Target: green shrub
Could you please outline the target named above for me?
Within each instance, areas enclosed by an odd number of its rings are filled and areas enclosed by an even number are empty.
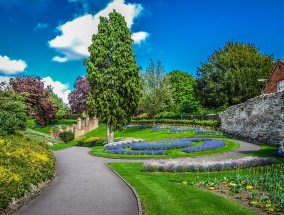
[[[155,120],[155,123],[168,124],[172,125],[175,124],[187,125],[198,126],[200,126],[212,127],[216,128],[220,126],[220,122],[215,120],[182,120],[164,119],[159,119]],[[131,120],[131,123],[136,124],[153,124],[154,122],[154,120],[152,119],[145,119],[141,120]]]
[[[43,144],[41,141],[35,140],[34,139],[33,144],[24,137],[9,136],[9,139],[0,139],[0,211],[7,207],[12,198],[18,198],[22,196],[31,190],[31,184],[36,185],[41,182],[45,181],[53,177],[55,173],[55,157],[53,153],[45,147],[39,146]]]
[[[74,139],[74,133],[70,131],[63,131],[62,134],[61,132],[59,136],[64,143],[65,141],[65,143],[70,141]]]

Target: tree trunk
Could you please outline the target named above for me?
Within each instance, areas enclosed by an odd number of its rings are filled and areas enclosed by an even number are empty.
[[[111,126],[107,124],[107,143],[112,143],[114,138],[114,132]]]

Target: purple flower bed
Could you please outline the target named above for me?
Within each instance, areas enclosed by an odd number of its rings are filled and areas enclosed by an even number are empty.
[[[195,133],[198,134],[223,134],[223,133],[219,131],[209,130],[203,130],[200,128],[196,128]]]
[[[162,161],[152,161],[144,162],[143,170],[150,172],[205,172],[220,171],[227,170],[242,169],[267,165],[271,164],[275,161],[271,158],[251,157],[242,157],[240,158],[230,159],[215,161],[192,161],[184,160]]]
[[[166,151],[164,150],[128,150],[121,148],[118,149],[106,150],[106,152],[111,153],[117,154],[134,155],[162,155],[166,153]]]
[[[225,146],[223,145],[225,145],[223,141],[217,140],[213,140],[211,141],[207,141],[203,144],[199,146],[196,146],[185,148],[181,151],[188,153],[200,151],[202,151],[214,149],[220,148]]]
[[[273,156],[280,157],[284,157],[284,148],[282,147],[280,147],[277,151],[272,154]]]
[[[150,128],[153,126],[139,125],[127,125],[124,127],[125,129],[134,128],[143,130],[144,129]]]
[[[150,143],[150,142],[137,143],[133,143],[114,145],[106,145],[105,148],[107,151],[116,150],[122,149],[131,148],[131,150],[153,150],[172,149],[178,149],[188,147],[193,145],[192,141],[193,142],[208,141],[213,140],[210,138],[181,138],[177,139],[171,139],[159,140],[155,142]]]

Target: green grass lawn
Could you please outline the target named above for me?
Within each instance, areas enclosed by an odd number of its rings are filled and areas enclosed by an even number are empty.
[[[110,163],[109,165],[133,186],[141,199],[144,214],[151,215],[186,215],[190,214],[207,215],[230,215],[228,214],[237,215],[252,215],[257,213],[232,201],[225,198],[192,186],[184,185],[177,182],[186,181],[191,181],[195,179],[197,175],[202,179],[207,180],[209,173],[150,173],[141,171],[142,167],[142,163]],[[225,173],[224,172],[218,173],[210,173],[210,177],[213,178],[222,174],[235,174],[235,171],[228,171]]]

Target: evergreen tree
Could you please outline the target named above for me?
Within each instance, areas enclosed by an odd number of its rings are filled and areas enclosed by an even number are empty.
[[[88,112],[98,117],[100,121],[106,123],[107,127],[107,132],[108,142],[112,142],[114,131],[118,129],[122,129],[124,125],[130,122],[131,116],[136,113],[140,96],[141,98],[141,82],[139,74],[140,67],[137,67],[134,53],[132,45],[131,33],[127,26],[123,16],[115,11],[114,11],[109,14],[109,18],[100,17],[100,22],[98,26],[98,33],[92,37],[92,44],[89,48],[90,55],[89,59],[84,60],[87,70],[87,79],[91,87],[91,91],[88,97],[87,106]]]

